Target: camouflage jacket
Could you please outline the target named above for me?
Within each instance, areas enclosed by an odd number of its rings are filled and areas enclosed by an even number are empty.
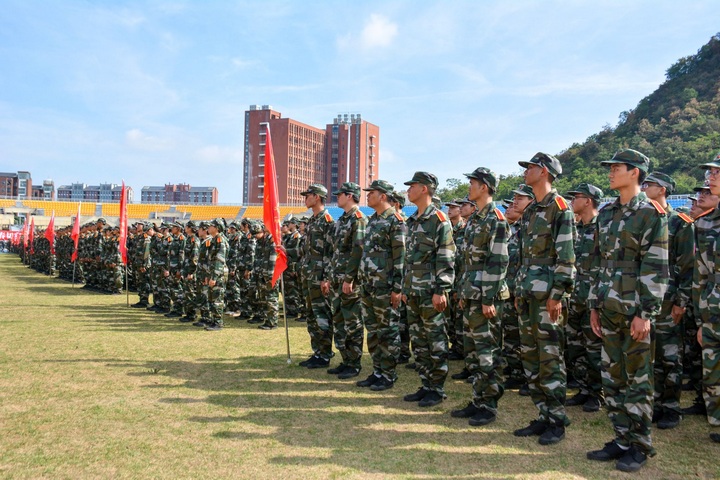
[[[168,237],[161,234],[162,233],[157,233],[153,238],[150,249],[153,267],[157,267],[166,269],[168,265]]]
[[[122,264],[121,254],[119,248],[118,240],[115,238],[106,238],[103,244],[102,260],[106,267],[111,265],[116,266]]]
[[[375,213],[369,218],[364,239],[364,246],[359,271],[360,281],[369,288],[382,292],[388,292],[401,293],[404,265],[406,252],[405,248],[406,240],[406,225],[402,216],[391,207],[380,214]]]
[[[331,236],[334,232],[334,220],[325,208],[324,209],[309,219],[306,228],[302,267],[302,271],[305,278],[309,280],[320,281],[326,280],[327,267],[332,257],[332,241]]]
[[[696,252],[692,291],[696,323],[699,327],[703,322],[720,323],[720,209],[717,208],[695,219],[695,238]]]
[[[453,287],[453,291],[458,291],[461,278],[461,271],[464,258],[463,249],[464,235],[464,231],[467,224],[465,220],[461,217],[459,221],[454,225],[452,230],[453,238],[456,248],[455,259],[454,264],[455,278]]]
[[[363,252],[363,246],[368,220],[367,216],[360,211],[358,206],[354,206],[348,212],[344,212],[337,221],[331,237],[332,243],[332,255],[326,277],[337,283],[347,282],[352,283],[357,283],[358,277],[358,272]]]
[[[208,234],[204,239],[198,238],[198,258],[196,272],[195,276],[197,281],[201,282],[210,277],[210,267],[208,263],[209,246],[212,242],[212,238]]]
[[[597,226],[597,216],[591,219],[586,225],[582,221],[577,224],[577,237],[575,243],[576,272],[575,287],[572,296],[572,301],[580,303],[587,303],[590,288],[593,257],[595,246],[595,238]]]
[[[463,260],[460,273],[461,279],[458,292],[460,297],[465,299],[482,301],[483,305],[493,305],[503,287],[509,259],[507,247],[509,232],[509,226],[504,216],[494,203],[490,201],[486,206],[472,214],[469,218],[464,231],[463,252]]]
[[[238,249],[237,260],[235,264],[236,269],[241,272],[247,271],[251,271],[253,268],[255,260],[255,256],[257,241],[251,234],[244,234],[240,236]]]
[[[272,235],[266,233],[265,236],[259,240],[257,240],[254,261],[253,275],[261,282],[266,283],[271,281],[277,259],[277,254],[274,241]]]
[[[520,232],[518,244],[518,258],[519,266],[515,293],[516,297],[559,300],[570,294],[574,286],[575,268],[575,260],[573,240],[575,235],[574,215],[557,191],[553,188],[542,200],[533,202],[526,208],[520,221]]]
[[[169,270],[172,272],[181,271],[184,259],[184,250],[186,238],[184,234],[180,233],[177,235],[169,235],[167,240],[168,244],[168,258]]]
[[[506,283],[508,287],[510,295],[514,296],[516,285],[516,279],[519,268],[519,234],[520,236],[519,222],[517,222],[510,226],[510,237],[508,241],[508,266],[506,274]]]
[[[677,213],[669,204],[666,210],[668,217],[668,262],[670,270],[670,275],[665,299],[681,307],[686,307],[691,300],[692,292],[692,279],[695,260],[695,248],[693,219],[685,213]]]
[[[205,243],[207,250],[207,256],[206,260],[208,279],[218,281],[222,279],[226,272],[226,257],[229,246],[226,237],[219,233],[214,237],[207,236]]]
[[[406,245],[406,257],[403,290],[402,294],[426,297],[436,294],[441,295],[450,291],[454,281],[454,259],[456,248],[452,236],[452,226],[444,213],[431,204],[422,213],[418,211],[408,219],[408,237]]]
[[[623,206],[619,199],[603,207],[600,211],[597,219],[593,259],[591,272],[592,280],[588,300],[588,308],[605,309],[625,315],[630,315],[653,321],[659,312],[667,286],[668,269],[668,235],[667,216],[662,207],[647,199],[645,193],[641,192]]]
[[[185,277],[189,275],[194,275],[197,269],[199,252],[199,238],[193,234],[185,239],[183,260],[182,267],[182,276]]]
[[[298,230],[290,233],[284,238],[284,246],[286,251],[288,264],[287,269],[288,273],[293,273],[298,269],[300,258],[301,236]]]

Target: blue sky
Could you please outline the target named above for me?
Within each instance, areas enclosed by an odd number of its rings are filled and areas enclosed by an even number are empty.
[[[35,183],[51,177],[57,185],[79,181],[89,184],[125,182],[134,188],[137,202],[141,186],[185,182],[198,186],[218,186],[221,203],[241,203],[244,111],[252,104],[269,104],[286,116],[321,128],[340,113],[361,113],[364,119],[380,126],[380,176],[399,186],[417,170],[432,171],[444,182],[484,165],[503,175],[520,171],[517,161],[529,159],[537,150],[554,154],[617,121],[619,112],[632,108],[664,81],[665,70],[680,57],[693,54],[719,30],[720,2],[714,1],[385,1],[344,2],[318,1],[129,1],[66,1],[4,0],[0,28],[0,171],[31,170]]]

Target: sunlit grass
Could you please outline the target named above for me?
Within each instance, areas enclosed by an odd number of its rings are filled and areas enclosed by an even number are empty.
[[[465,382],[447,381],[448,400],[429,411],[402,401],[402,396],[419,388],[416,373],[401,367],[395,388],[379,393],[354,387],[355,380],[340,381],[321,370],[306,370],[296,365],[310,353],[305,324],[289,322],[293,365],[286,364],[285,329],[267,332],[230,318],[224,331],[211,333],[144,311],[127,308],[124,296],[108,296],[72,288],[69,283],[31,272],[12,255],[0,255],[0,449],[0,477],[5,478],[384,478],[624,478],[609,465],[586,461],[585,451],[601,447],[612,434],[605,414],[585,414],[577,408],[568,409],[572,420],[566,440],[554,447],[541,447],[534,438],[515,438],[511,432],[534,418],[535,409],[530,400],[508,391],[501,401],[498,421],[484,428],[469,427],[466,421],[450,418],[449,410],[466,405],[471,389]],[[717,458],[720,448],[707,439],[708,428],[703,418],[686,418],[677,430],[652,432],[659,453],[636,478],[718,478],[720,474]],[[368,356],[364,357],[362,378],[369,373]],[[459,362],[452,362],[451,371],[461,369]]]

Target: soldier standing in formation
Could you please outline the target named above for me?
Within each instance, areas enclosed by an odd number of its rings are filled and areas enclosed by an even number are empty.
[[[616,460],[616,469],[630,472],[639,470],[646,462],[647,457],[655,454],[651,438],[651,424],[653,405],[653,395],[654,321],[660,311],[667,285],[668,271],[668,239],[667,216],[662,206],[651,200],[640,189],[649,168],[649,159],[636,150],[626,149],[616,153],[612,159],[600,163],[610,167],[610,187],[620,193],[619,199],[601,209],[598,216],[593,269],[596,269],[589,296],[590,318],[593,332],[603,340],[602,377],[607,409],[615,431],[615,439],[605,445],[602,449],[588,452],[587,457],[592,460],[605,461]]]
[[[325,281],[320,284],[323,293],[330,296],[335,346],[341,357],[341,362],[336,368],[327,369],[327,373],[349,378],[345,373],[357,375],[360,371],[364,337],[363,322],[361,314],[359,268],[363,253],[363,245],[368,219],[359,209],[361,190],[358,184],[346,181],[334,194],[338,200],[338,206],[345,211],[337,221],[330,238],[332,242],[331,256]]]

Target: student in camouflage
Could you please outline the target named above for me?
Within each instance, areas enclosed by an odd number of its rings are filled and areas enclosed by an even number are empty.
[[[300,233],[297,229],[297,219],[293,216],[287,220],[288,234],[283,238],[283,242],[287,256],[287,270],[283,273],[284,289],[284,300],[287,317],[296,318],[301,312],[301,306],[303,302],[300,291],[298,273],[297,271],[300,258],[300,243],[301,237]]]
[[[279,293],[279,282],[272,286],[272,278],[277,258],[277,253],[272,235],[264,225],[262,221],[256,221],[250,227],[250,233],[256,240],[255,262],[253,270],[253,279],[257,295],[257,315],[263,322],[257,327],[262,330],[272,330],[277,328],[279,307],[278,301]]]
[[[462,246],[464,229],[467,221],[460,214],[462,199],[458,198],[444,204],[448,208],[447,215],[451,223],[452,227],[453,238],[456,246],[455,265],[455,282],[449,296],[448,308],[445,314],[448,324],[448,334],[450,347],[449,360],[464,360],[464,353],[462,321],[462,310],[458,305],[459,300],[458,291],[458,285],[460,278],[459,272],[462,260]]]
[[[668,260],[670,275],[660,313],[655,321],[654,397],[653,421],[661,429],[675,428],[683,417],[680,405],[683,371],[684,326],[682,320],[691,299],[692,279],[695,257],[694,231],[693,220],[689,215],[675,211],[667,201],[667,197],[675,191],[676,185],[672,178],[662,172],[652,172],[646,179],[642,186],[642,190],[648,197],[662,206],[668,218]]]
[[[417,402],[422,408],[437,405],[445,399],[444,386],[448,371],[448,341],[446,323],[443,313],[447,307],[448,295],[454,281],[454,258],[456,249],[452,237],[452,227],[445,214],[431,202],[438,184],[437,177],[431,173],[418,171],[405,185],[409,186],[407,191],[408,199],[419,208],[408,222],[408,237],[406,247],[406,258],[403,285],[403,299],[407,305],[408,324],[419,376],[422,384],[417,392],[405,396],[404,401]]]
[[[587,459],[601,461],[616,460],[616,469],[630,472],[637,471],[646,463],[647,457],[655,454],[651,437],[651,427],[653,396],[654,322],[660,311],[669,276],[667,215],[661,205],[649,199],[640,189],[649,167],[649,158],[631,148],[616,152],[612,159],[600,163],[610,167],[610,188],[619,191],[619,198],[601,209],[598,216],[593,263],[593,274],[588,303],[592,328],[595,334],[603,339],[602,377],[607,409],[615,431],[615,439],[605,444],[602,449],[588,452]]]
[[[565,401],[566,406],[582,406],[584,412],[597,412],[604,399],[600,369],[602,346],[602,340],[594,334],[590,325],[588,298],[591,276],[591,269],[595,244],[596,225],[599,205],[603,197],[603,191],[591,184],[582,183],[574,190],[567,193],[570,198],[573,212],[580,219],[577,225],[578,234],[575,245],[576,268],[577,272],[574,290],[568,303],[568,316],[565,330],[567,350],[566,359],[569,369],[580,386],[579,393]]]
[[[415,363],[408,363],[412,355],[410,347],[410,339],[407,321],[407,311],[406,304],[401,301],[399,307],[397,308],[399,320],[400,353],[397,364],[405,364],[407,368],[415,369]],[[403,211],[406,201],[404,195],[397,192],[387,194],[388,202],[402,218],[407,228],[407,223],[408,219]]]
[[[565,428],[569,423],[564,406],[566,391],[566,372],[563,354],[563,301],[572,291],[575,273],[574,239],[575,233],[574,217],[565,201],[551,185],[562,172],[560,162],[553,156],[539,152],[529,161],[520,161],[519,165],[526,169],[524,175],[525,184],[532,187],[536,200],[525,210],[521,222],[521,232],[518,245],[520,266],[516,283],[516,306],[519,313],[523,363],[532,399],[539,411],[538,419],[531,422],[529,426],[513,431],[516,436],[526,436],[539,435],[539,444],[548,445],[560,442],[565,437]]]
[[[208,288],[208,292],[207,299],[209,307],[209,323],[204,329],[208,331],[214,331],[221,330],[223,326],[224,298],[224,293],[227,272],[226,261],[226,257],[228,249],[228,244],[226,238],[221,234],[224,230],[224,223],[221,218],[216,218],[209,223],[208,228],[208,237],[205,242],[207,250],[207,257],[206,262],[208,266],[205,282]]]
[[[398,308],[401,302],[402,279],[405,257],[405,238],[406,232],[405,219],[389,204],[388,197],[393,194],[394,187],[385,180],[374,180],[367,190],[367,205],[375,210],[367,225],[359,271],[362,293],[362,309],[368,341],[368,350],[372,358],[373,372],[364,380],[356,383],[361,387],[369,387],[376,392],[392,388],[397,378],[396,369],[397,361],[401,353],[400,346],[399,317]]]
[[[210,266],[208,262],[209,247],[212,243],[211,238],[208,233],[209,226],[209,222],[202,221],[198,227],[198,240],[199,242],[197,266],[195,276],[195,305],[196,309],[200,314],[200,319],[192,325],[204,328],[210,324],[210,309],[208,301],[209,288],[208,282]]]
[[[306,304],[312,313],[307,320],[307,327],[310,338],[313,355],[298,365],[309,368],[323,368],[328,366],[332,353],[333,326],[331,309],[327,294],[321,289],[321,283],[327,280],[328,265],[332,256],[332,241],[331,236],[334,231],[334,220],[325,207],[327,192],[326,187],[320,184],[311,184],[306,191],[300,192],[305,198],[306,207],[312,209],[313,213],[307,224],[303,256],[303,279],[306,289]]]
[[[183,233],[183,227],[179,223],[175,222],[170,225],[170,233],[168,251],[168,290],[172,304],[170,312],[164,316],[174,318],[182,317],[184,310],[184,294],[182,284],[182,268],[184,260],[185,249],[185,236]]]
[[[502,313],[503,345],[503,355],[507,365],[505,389],[514,389],[519,388],[519,394],[523,396],[530,396],[529,388],[522,363],[522,347],[519,326],[519,316],[515,304],[515,294],[517,273],[520,267],[519,262],[519,243],[521,224],[520,220],[525,210],[535,199],[532,187],[521,183],[517,189],[512,191],[513,195],[512,203],[506,212],[506,218],[510,225],[511,235],[508,241],[508,255],[509,259],[506,280],[510,296],[505,302]]]
[[[197,233],[198,228],[194,221],[190,220],[185,224],[185,240],[183,260],[181,271],[183,292],[184,292],[183,310],[184,316],[179,320],[185,323],[194,322],[197,309],[195,296],[196,294],[196,273],[197,269],[200,243]]]
[[[697,341],[702,346],[703,378],[703,392],[708,421],[714,431],[710,435],[711,441],[720,443],[720,382],[720,263],[716,259],[719,249],[717,240],[720,235],[720,209],[717,208],[710,213],[695,220],[696,249],[697,253],[693,281],[693,300],[698,317],[697,321],[698,325]],[[710,162],[700,166],[705,169],[709,188],[713,196],[720,196],[720,153]]]
[[[502,212],[494,205],[493,196],[499,185],[497,174],[486,168],[480,167],[466,175],[470,182],[468,198],[476,203],[478,209],[468,220],[463,237],[462,260],[460,270],[461,279],[458,285],[459,305],[463,311],[463,322],[464,356],[473,380],[472,400],[465,408],[452,411],[451,416],[459,418],[468,418],[471,426],[483,426],[496,420],[498,402],[504,393],[501,350],[502,342],[501,320],[503,300],[509,297],[505,280],[508,262],[508,245],[509,227]]]
[[[363,243],[368,219],[360,210],[358,206],[361,193],[360,186],[352,182],[345,182],[333,194],[337,196],[338,206],[345,211],[336,222],[334,232],[331,236],[332,244],[332,255],[325,278],[321,285],[321,290],[331,297],[335,346],[341,356],[341,362],[337,367],[326,370],[329,374],[340,375],[346,372],[355,376],[360,372],[364,336],[361,312],[360,287],[358,272],[363,250]],[[342,378],[352,378],[344,374]]]
[[[238,280],[240,298],[238,307],[240,312],[240,316],[252,320],[254,313],[252,309],[255,302],[256,294],[255,290],[251,288],[252,280],[252,271],[255,260],[255,254],[257,243],[255,237],[250,233],[251,221],[247,219],[242,219],[240,227],[240,241],[235,267],[237,269],[236,276]]]

